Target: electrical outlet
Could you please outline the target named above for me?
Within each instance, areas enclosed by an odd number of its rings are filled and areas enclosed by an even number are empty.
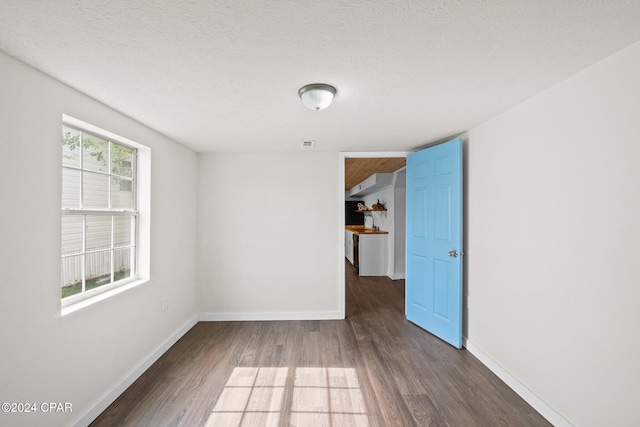
[[[166,311],[168,308],[168,296],[163,296],[161,300],[161,311]]]

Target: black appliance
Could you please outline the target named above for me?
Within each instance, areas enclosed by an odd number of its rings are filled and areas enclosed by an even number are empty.
[[[356,212],[358,209],[358,203],[363,203],[363,201],[345,201],[345,225],[364,225],[364,214]]]

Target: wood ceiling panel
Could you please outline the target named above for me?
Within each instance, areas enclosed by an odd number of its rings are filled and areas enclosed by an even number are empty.
[[[383,173],[394,172],[406,166],[406,158],[403,157],[399,158],[345,158],[345,192],[375,173]]]

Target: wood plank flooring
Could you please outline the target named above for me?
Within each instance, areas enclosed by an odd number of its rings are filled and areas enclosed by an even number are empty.
[[[306,427],[325,426],[547,426],[551,425],[466,350],[457,350],[407,321],[404,315],[404,282],[381,277],[359,277],[347,262],[346,320],[335,321],[211,322],[199,322],[93,422],[92,426],[300,426]]]

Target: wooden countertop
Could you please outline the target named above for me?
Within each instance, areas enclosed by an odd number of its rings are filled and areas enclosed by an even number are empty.
[[[357,234],[388,234],[388,232],[387,231],[377,230],[378,231],[371,229],[373,228],[368,228],[362,225],[347,225],[345,226],[346,230],[353,232]]]

